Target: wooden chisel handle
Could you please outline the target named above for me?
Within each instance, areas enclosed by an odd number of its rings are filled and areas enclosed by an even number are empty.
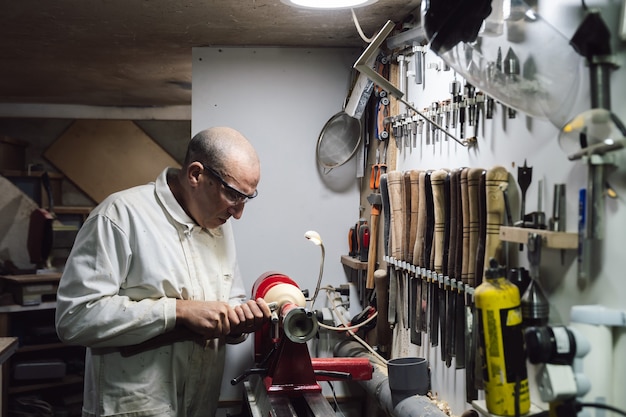
[[[414,257],[414,249],[417,236],[417,229],[419,206],[419,171],[415,170],[411,170],[409,173],[410,181],[410,231],[408,249],[408,257],[407,262],[414,264],[418,261]]]
[[[476,270],[475,272],[476,267],[475,263],[479,234],[480,215],[479,212],[479,184],[480,176],[484,174],[484,169],[480,168],[470,168],[468,175],[468,180],[467,184],[469,200],[469,245],[468,252],[469,256],[468,273],[468,282],[470,286],[476,286]]]
[[[460,219],[458,205],[460,202],[460,185],[459,181],[460,177],[460,170],[455,170],[450,173],[450,203],[449,207],[450,211],[450,221],[449,225],[450,233],[448,251],[448,266],[447,268],[449,277],[457,279],[461,277],[457,273],[457,243],[459,235],[458,232],[458,224]]]
[[[486,228],[487,221],[486,206],[486,172],[484,169],[479,177],[478,184],[478,209],[479,223],[477,243],[476,247],[475,264],[474,268],[475,274],[475,285],[477,286],[481,284],[483,280],[484,271],[483,267],[485,258]]]
[[[378,316],[377,320],[376,331],[379,347],[390,345],[392,340],[391,331],[388,320],[388,312],[389,294],[388,290],[389,284],[389,279],[386,270],[382,269],[379,269],[374,272],[374,277],[376,292],[377,308]]]
[[[416,238],[414,246],[413,261],[414,264],[421,267],[426,267],[423,256],[424,256],[424,244],[426,225],[426,218],[427,216],[425,203],[425,171],[420,171],[418,175],[418,196],[419,204],[417,216]]]
[[[470,232],[469,234],[470,226],[469,193],[468,192],[468,176],[469,168],[464,168],[461,172],[460,184],[461,190],[462,220],[462,259],[461,276],[462,280],[465,284],[469,284],[469,267],[470,263],[469,250]]]
[[[425,198],[424,203],[426,207],[426,228],[424,244],[424,255],[425,265],[427,269],[432,271],[434,268],[434,252],[433,248],[434,232],[434,207],[432,191],[431,177],[432,171],[427,171],[425,178]]]
[[[387,173],[387,182],[389,193],[389,200],[391,215],[391,223],[392,227],[391,234],[391,256],[397,259],[402,259],[402,254],[404,230],[402,207],[402,194],[403,174],[399,171],[392,171]]]
[[[411,248],[409,257],[409,247],[411,231],[411,190],[410,171],[403,172],[402,195],[402,209],[404,226],[403,227],[403,235],[402,260],[409,262],[409,258],[412,258],[412,246]]]
[[[500,226],[504,224],[505,208],[505,204],[503,191],[508,187],[509,174],[505,167],[501,166],[494,166],[486,172],[486,238],[485,249],[484,270],[488,268],[489,264],[489,259],[493,257],[497,260],[499,265],[506,265],[505,256],[502,243],[499,237]]]
[[[431,175],[431,183],[433,196],[434,216],[434,236],[433,240],[434,262],[434,271],[439,274],[443,273],[444,249],[445,220],[447,208],[444,193],[444,185],[449,173],[443,169],[434,171]]]

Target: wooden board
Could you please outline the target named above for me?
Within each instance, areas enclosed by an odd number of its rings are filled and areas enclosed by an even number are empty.
[[[44,152],[44,157],[53,164],[97,204],[114,192],[153,181],[165,167],[181,167],[178,162],[131,121],[117,120],[77,120]]]
[[[558,249],[578,249],[578,234],[571,232],[560,232],[538,229],[524,228],[518,227],[500,226],[500,240],[505,241],[526,244],[528,243],[528,237],[530,233],[535,233],[542,236],[543,242],[542,244],[547,248]]]
[[[61,277],[61,273],[50,273],[46,274],[34,274],[12,275],[4,275],[0,276],[0,279],[6,280],[18,285],[25,285],[44,282],[56,282],[58,283]]]

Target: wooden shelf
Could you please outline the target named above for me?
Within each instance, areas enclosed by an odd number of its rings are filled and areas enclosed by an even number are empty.
[[[545,248],[560,249],[578,249],[578,234],[569,232],[558,232],[540,229],[525,228],[517,227],[501,226],[499,236],[500,240],[510,242],[525,244],[528,242],[528,237],[530,233],[535,233],[542,236],[542,242]]]
[[[5,313],[17,313],[29,311],[40,310],[52,310],[56,309],[56,301],[45,301],[41,303],[36,305],[30,305],[24,306],[16,304],[7,305],[3,306],[0,306],[0,314]]]
[[[54,379],[47,382],[42,382],[33,384],[25,385],[10,386],[8,390],[9,394],[23,393],[27,392],[44,390],[57,387],[82,383],[83,381],[83,377],[79,375],[68,375],[61,379]]]
[[[37,171],[33,170],[29,171],[19,170],[5,169],[0,170],[0,174],[8,178],[11,177],[26,177],[39,178],[47,171]],[[55,172],[48,172],[49,179],[63,179],[64,177],[63,175]]]
[[[0,307],[0,340],[14,340],[12,346],[12,355],[2,365],[1,373],[3,382],[1,389],[1,415],[7,415],[7,405],[17,396],[31,393],[41,395],[43,400],[49,402],[52,406],[61,405],[62,398],[57,398],[57,393],[63,393],[63,397],[69,395],[82,396],[83,374],[82,361],[85,354],[84,347],[65,344],[50,337],[48,343],[17,345],[20,341],[24,342],[28,339],[34,341],[46,341],[39,336],[37,332],[28,330],[30,326],[50,326],[54,321],[54,310],[57,302],[44,302],[33,306],[9,305]],[[67,364],[67,374],[61,378],[24,379],[20,380],[14,378],[13,370],[16,363],[27,363],[32,361],[45,360],[52,358],[60,360]],[[50,274],[46,277],[33,275],[9,276],[14,280],[31,283],[43,279],[58,279],[59,274]],[[25,312],[33,317],[22,316],[18,313]],[[19,341],[17,337],[16,332],[20,335]]]
[[[18,347],[18,337],[0,337],[0,364],[4,363],[5,361],[17,351]]]
[[[93,210],[94,206],[53,206],[53,210],[55,214],[73,214],[86,216]]]
[[[342,255],[341,258],[341,262],[342,264],[351,268],[355,270],[367,270],[368,263],[366,262],[359,261],[358,259],[351,256],[346,255]]]
[[[44,350],[61,349],[65,349],[69,346],[61,342],[56,343],[34,344],[19,347],[17,350],[17,353],[31,352]]]

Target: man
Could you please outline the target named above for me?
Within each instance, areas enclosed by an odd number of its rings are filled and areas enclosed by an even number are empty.
[[[166,168],[154,182],[113,194],[96,207],[80,229],[60,282],[57,297],[56,323],[58,335],[63,342],[87,346],[83,412],[83,416],[215,416],[224,365],[224,343],[239,343],[249,333],[260,329],[270,316],[270,309],[263,299],[245,301],[245,293],[236,260],[233,234],[229,218],[241,218],[246,201],[256,196],[260,175],[260,162],[252,145],[238,132],[230,128],[218,127],[199,132],[190,142],[182,169]],[[181,329],[196,337],[178,337]]]

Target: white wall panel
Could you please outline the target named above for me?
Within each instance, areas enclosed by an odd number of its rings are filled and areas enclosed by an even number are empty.
[[[343,107],[351,81],[351,66],[358,56],[358,51],[343,49],[247,48],[211,48],[193,49],[192,135],[205,128],[217,125],[228,125],[241,131],[254,145],[260,155],[262,174],[258,198],[248,203],[242,219],[234,221],[240,265],[249,291],[257,277],[267,271],[279,271],[291,277],[303,288],[313,291],[318,277],[321,250],[303,237],[307,230],[317,230],[320,234],[327,249],[323,283],[337,286],[347,281],[339,257],[347,252],[347,231],[358,218],[359,192],[354,159],[326,175],[320,171],[315,158],[317,138],[326,121]],[[251,365],[252,347],[250,341],[229,351],[226,381]],[[240,400],[240,391],[224,384],[222,399]],[[325,298],[322,293],[316,306],[321,306]]]

